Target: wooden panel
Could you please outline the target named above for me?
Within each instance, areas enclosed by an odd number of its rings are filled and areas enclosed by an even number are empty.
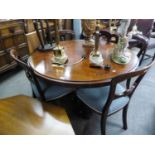
[[[26,40],[25,35],[21,34],[19,35],[18,35],[11,37],[7,37],[1,41],[1,48],[0,49],[3,50],[10,48],[14,46],[16,46],[26,42]]]
[[[10,48],[14,46],[14,42],[13,38],[5,38],[7,39],[3,39],[3,45],[4,43],[3,50]]]
[[[26,34],[27,43],[28,43],[29,52],[31,55],[38,46],[39,48],[40,43],[35,30],[34,32],[33,30],[33,32]]]
[[[4,51],[0,51],[0,73],[3,72],[4,72],[10,68],[15,67],[16,66],[16,62],[10,57],[9,53],[8,53]]]
[[[17,35],[14,39],[14,43],[17,45],[21,44],[25,42],[26,42],[26,40],[25,35],[21,34],[22,35]]]
[[[35,31],[33,23],[33,20],[31,19],[26,19],[25,21],[24,19],[26,29],[26,33],[29,33]]]
[[[5,65],[10,63],[10,58],[9,60],[8,53],[7,55],[4,51],[3,54],[1,51],[0,56],[0,68],[4,66]]]
[[[3,41],[0,37],[0,51],[4,49],[4,46]]]

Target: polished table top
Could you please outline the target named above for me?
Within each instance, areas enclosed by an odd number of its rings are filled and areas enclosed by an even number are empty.
[[[95,86],[108,83],[109,79],[110,79],[120,74],[129,72],[134,70],[137,68],[139,61],[138,62],[138,57],[131,51],[132,56],[130,62],[127,64],[122,64],[124,65],[117,64],[111,60],[111,55],[110,57],[112,46],[113,48],[113,44],[105,44],[107,45],[101,44],[100,47],[100,51],[102,52],[104,60],[104,64],[108,64],[112,67],[111,68],[110,70],[106,70],[102,68],[94,68],[90,67],[89,58],[89,53],[91,52],[91,48],[89,48],[83,47],[83,40],[73,40],[69,41],[64,41],[59,43],[64,47],[64,48],[69,60],[66,64],[61,66],[52,64],[51,58],[53,57],[53,52],[51,51],[45,52],[41,52],[36,50],[30,57],[29,59],[29,63],[33,70],[38,74],[46,78],[51,81],[72,86]]]

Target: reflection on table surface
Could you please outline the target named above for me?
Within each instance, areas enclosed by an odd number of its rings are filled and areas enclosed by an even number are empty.
[[[90,48],[83,47],[83,40],[73,40],[69,41],[64,41],[59,43],[65,48],[65,51],[68,56],[69,61],[64,65],[53,65],[51,61],[52,55],[53,57],[53,51],[43,52],[36,51],[30,56],[29,61],[31,66],[33,70],[45,77],[50,79],[54,81],[61,82],[68,84],[82,84],[80,85],[85,84],[84,85],[88,84],[102,83],[111,78],[123,73],[126,73],[132,71],[136,69],[138,64],[138,59],[136,55],[130,51],[128,52],[131,52],[131,59],[129,63],[124,65],[117,64],[112,61],[111,58],[111,53],[113,45],[114,44],[106,44],[102,43],[100,46],[100,51],[102,52],[104,60],[103,65],[107,64],[111,66],[111,70],[106,70],[103,68],[98,68],[90,67],[89,58],[89,53],[90,53],[92,49]]]

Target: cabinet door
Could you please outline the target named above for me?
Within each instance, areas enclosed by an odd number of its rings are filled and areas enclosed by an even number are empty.
[[[2,43],[3,41],[3,49],[1,50],[4,50],[10,48],[14,46],[14,42],[13,38],[9,37],[4,39],[3,39]]]
[[[0,37],[0,51],[4,50],[4,46],[3,41]]]
[[[0,73],[5,71],[14,66],[16,66],[16,64],[14,60],[10,57],[9,53],[8,53],[4,51],[0,51]]]

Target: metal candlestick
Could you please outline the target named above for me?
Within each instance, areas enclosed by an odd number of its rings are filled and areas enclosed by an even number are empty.
[[[67,62],[68,58],[66,54],[63,46],[60,46],[59,41],[60,43],[59,34],[58,28],[59,24],[58,26],[58,20],[55,20],[55,39],[56,45],[53,49],[54,53],[54,56],[52,58],[52,63],[61,64],[65,64]]]
[[[84,34],[86,38],[84,43],[83,44],[84,47],[94,47],[95,46],[95,42],[93,36],[94,31],[95,33],[96,24],[96,20],[95,19],[91,20],[93,19],[82,19],[82,29]]]
[[[95,38],[95,49],[90,53],[89,57],[90,63],[96,66],[100,66],[103,65],[103,58],[101,52],[99,50],[99,45],[100,37],[99,28],[97,25],[96,29]]]

